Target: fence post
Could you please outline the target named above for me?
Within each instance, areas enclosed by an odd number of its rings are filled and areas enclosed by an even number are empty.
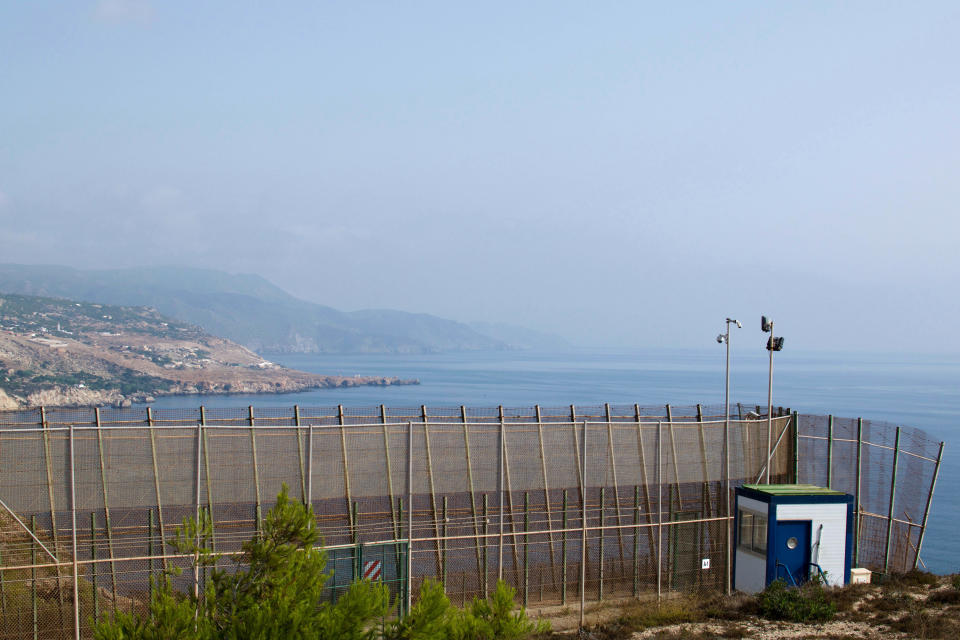
[[[550,555],[551,575],[551,580],[554,580],[556,575],[555,552],[553,528],[550,499],[550,494],[545,456],[545,450],[541,409],[538,403],[535,407],[535,411],[537,423],[542,475],[544,487],[544,503],[547,521],[548,535]]]
[[[855,494],[855,504],[856,512],[854,517],[853,562],[854,567],[859,566],[859,547],[861,528],[861,502],[860,497],[861,493],[863,429],[863,419],[858,417],[857,424],[856,475]]]
[[[350,484],[348,460],[345,432],[343,409],[342,405],[338,405],[338,416],[341,446],[342,461],[344,476],[345,494],[347,517],[352,538],[355,525],[352,515],[352,500]]]
[[[216,530],[212,505],[213,505],[209,459],[209,444],[208,431],[206,427],[206,415],[204,406],[200,406],[200,421],[202,436],[202,442],[204,473],[206,480],[206,497],[207,501],[206,510],[210,528],[210,538],[211,550],[216,553]],[[204,581],[206,581],[207,571],[207,567],[204,567]],[[217,563],[214,559],[213,568],[217,569]]]
[[[944,442],[941,441],[929,493],[927,499],[916,550],[916,556],[913,569],[916,569],[920,561],[920,554],[932,501],[941,463],[944,446]]]
[[[469,492],[470,496],[471,514],[475,538],[475,551],[478,575],[480,575],[482,569],[480,539],[480,527],[477,519],[478,515],[475,493],[469,437],[469,431],[467,421],[466,409],[463,404],[460,408],[461,419],[463,426],[463,431]],[[484,550],[486,546],[486,538],[483,538]]]
[[[605,487],[601,485],[599,496],[599,534],[600,532],[599,547],[598,576],[598,601],[602,601],[603,597],[604,564],[605,548],[604,511],[605,513]]]
[[[55,497],[50,442],[49,424],[47,418],[45,406],[39,407],[41,425],[43,436],[48,495],[51,521],[51,532],[54,551],[59,559],[61,552],[59,544],[56,521]],[[59,562],[56,568],[57,574],[57,591],[59,606],[60,625],[64,625],[64,608],[62,568]]]
[[[104,449],[102,435],[102,428],[101,416],[99,407],[95,407],[94,412],[97,431],[99,461],[105,516],[105,523],[109,557],[110,561],[111,583],[113,599],[113,606],[114,614],[116,614],[117,590],[116,568],[114,560],[114,553],[110,512],[104,458]]]
[[[524,579],[523,606],[527,608],[529,600],[529,544],[529,492],[524,492],[524,547],[523,551]]]
[[[658,490],[657,493],[657,502],[658,506],[657,513],[657,602],[659,607],[661,601],[662,589],[662,421],[658,421],[658,425],[656,443],[656,449],[657,465],[656,472]]]
[[[705,432],[703,424],[703,419],[702,406],[698,403],[696,406],[696,415],[698,426],[698,432],[701,458],[701,462],[703,477],[703,482],[709,482],[709,473],[708,468]]]
[[[198,423],[197,428],[196,457],[195,509],[195,519],[197,524],[195,542],[196,547],[199,549],[200,545],[200,535],[201,471],[202,449],[203,426]],[[194,594],[195,598],[199,599],[199,555],[195,550],[193,571],[194,577]]]
[[[897,473],[901,427],[897,426],[896,430],[893,465],[892,469],[891,480],[890,498],[884,560],[884,574],[888,574],[890,549],[892,540],[892,532],[894,521],[894,511]]]
[[[512,560],[513,560],[512,568],[516,579],[519,563],[518,541],[516,517],[514,508],[508,446],[505,440],[505,429],[504,432],[503,457],[506,488],[506,505],[509,509],[510,520]],[[499,413],[499,419],[501,423],[505,422],[504,410],[501,404],[498,409]]]
[[[605,403],[605,414],[607,422],[608,449],[609,453],[613,484],[615,509],[617,522],[617,531],[618,545],[620,557],[620,567],[621,573],[625,572],[623,535],[622,524],[621,506],[620,502],[613,440],[612,417],[609,403]]]
[[[448,542],[447,538],[448,530],[448,495],[442,496],[442,557],[441,561],[442,567],[442,575],[441,580],[445,594],[447,590],[447,577],[448,573],[447,552]]]
[[[355,545],[359,544],[359,505],[357,501],[352,501],[352,518],[356,525],[352,533],[352,543]]]
[[[352,501],[351,508],[352,519],[357,525],[353,530],[351,536],[351,541],[355,548],[353,552],[354,554],[354,579],[362,578],[362,546],[359,541],[359,511],[358,502]]]
[[[154,485],[157,504],[157,512],[161,541],[165,539],[161,494],[160,485],[158,459],[156,446],[155,429],[151,408],[147,406],[147,418],[150,437],[154,480]],[[161,566],[165,571],[167,567],[167,563],[165,555],[162,551],[162,541],[161,543]],[[151,539],[153,532],[151,528]]]
[[[5,572],[0,568],[0,611],[2,611],[2,616],[5,617],[7,609],[7,595],[5,585]],[[2,560],[2,549],[0,549],[0,567],[3,567]]]
[[[32,537],[30,542],[31,548],[31,598],[32,616],[33,636],[34,640],[37,640],[39,635],[38,614],[37,570],[37,554],[36,543]],[[36,516],[32,515],[30,521],[30,529],[35,535],[37,530],[36,521]]]
[[[307,503],[312,509],[312,482],[313,460],[313,439],[314,427],[311,423],[308,427],[308,446],[307,469]]]
[[[798,412],[793,412],[794,442],[794,450],[793,454],[794,458],[793,463],[793,473],[794,483],[799,483],[799,416]]]
[[[643,440],[643,433],[639,403],[635,403],[634,407],[637,430],[637,438],[641,469],[640,468],[645,503],[647,510],[648,520],[652,517],[653,507],[648,484],[647,471],[647,465]],[[647,532],[649,552],[648,555],[648,564],[652,564],[652,557],[654,545],[654,535],[651,527],[646,527]]]
[[[388,489],[391,519],[392,534],[395,540],[399,539],[400,535],[400,522],[398,521],[400,516],[395,509],[396,502],[394,490],[394,485],[392,477],[392,468],[386,410],[385,405],[380,404],[380,415],[382,427],[385,452],[386,471],[388,484]],[[396,559],[398,566],[401,559],[399,553],[399,545],[396,548]]]
[[[632,561],[633,577],[633,590],[632,592],[634,597],[638,596],[639,586],[639,537],[640,531],[639,524],[640,496],[639,484],[634,487],[634,518],[633,553]]]
[[[407,550],[406,608],[405,612],[410,612],[412,604],[412,565],[413,543],[413,487],[412,483],[413,475],[413,433],[412,422],[408,421],[407,426],[407,438],[408,442],[407,461],[407,495],[408,499]]]
[[[248,406],[248,420],[250,431],[250,435],[252,451],[253,472],[255,488],[256,510],[257,525],[258,531],[260,526],[261,510],[261,494],[259,480],[259,475],[256,444],[254,409],[252,405]]]
[[[303,445],[301,435],[301,418],[299,405],[294,404],[294,425],[296,428],[297,446],[299,469],[301,489],[301,499],[305,504],[306,500],[305,471]],[[391,505],[393,504],[391,499]],[[392,513],[392,505],[391,510]]]
[[[833,415],[828,415],[827,459],[827,488],[832,488],[832,472],[833,450],[834,428],[834,419]]]
[[[570,407],[570,418],[571,426],[573,431],[575,448],[575,454],[578,461],[580,457],[579,441],[578,439],[576,425],[576,412],[575,405],[571,404]],[[584,493],[582,471],[579,464],[577,464],[577,470],[579,486],[582,500]]]
[[[482,494],[483,542],[482,556],[483,560],[482,587],[484,598],[486,598],[489,588],[488,582],[489,576],[488,556],[489,512],[489,496],[486,492]]]
[[[580,574],[580,616],[579,625],[582,630],[585,625],[585,592],[587,549],[587,525],[586,470],[587,430],[587,424],[584,420],[582,428],[581,467],[582,488],[581,495],[581,551]],[[570,409],[573,411],[573,404]]]
[[[99,620],[100,614],[98,589],[97,584],[97,558],[96,535],[96,513],[91,511],[90,516],[90,529],[91,535],[90,539],[91,563],[91,579],[93,612],[93,619],[95,625]]]
[[[568,570],[567,563],[567,539],[568,517],[568,490],[563,488],[562,499],[562,510],[563,508],[562,521],[563,535],[561,543],[561,557],[562,555],[561,568],[562,575],[561,584],[561,602],[564,607],[567,603],[567,574]]]
[[[502,418],[499,423],[499,435],[498,480],[497,489],[499,498],[498,499],[498,581],[503,579],[504,514],[504,481],[505,427]]]
[[[421,405],[421,417],[423,424],[425,444],[426,462],[426,468],[428,483],[430,494],[430,502],[436,540],[435,544],[436,554],[437,575],[441,574],[443,570],[441,559],[440,527],[435,489],[434,476],[432,468],[432,459],[429,434],[427,413],[425,405]]]
[[[148,601],[152,603],[154,592],[154,538],[154,518],[153,509],[148,509],[148,524],[147,549],[149,577],[148,590]],[[131,598],[131,603],[134,601]]]
[[[77,514],[76,497],[76,490],[74,426],[72,423],[69,427],[69,456],[70,490],[72,549],[73,595],[74,621],[74,634],[75,640],[80,640],[79,584],[78,573],[79,567],[77,553],[77,527],[76,518]]]
[[[726,555],[725,560],[725,595],[732,595],[733,567],[733,523],[731,497],[730,445],[730,416],[728,412],[725,416],[724,429],[724,502]],[[742,435],[747,431],[742,422],[742,418],[737,421]],[[740,415],[740,406],[738,402],[738,418]]]
[[[674,473],[674,481],[677,485],[677,502],[679,510],[683,510],[683,499],[679,489],[679,467],[677,457],[677,446],[675,440],[675,433],[672,418],[672,407],[667,403],[666,408],[667,421],[669,426],[671,445],[671,451]],[[672,509],[672,500],[671,507]]]

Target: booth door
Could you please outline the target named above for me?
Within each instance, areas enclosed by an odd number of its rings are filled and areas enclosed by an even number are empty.
[[[784,579],[788,584],[797,585],[808,580],[811,543],[811,521],[781,521],[776,522],[776,531],[774,545],[775,577]]]

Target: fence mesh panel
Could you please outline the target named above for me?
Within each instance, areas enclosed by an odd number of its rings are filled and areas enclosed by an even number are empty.
[[[401,601],[409,584],[414,596],[425,579],[441,580],[455,605],[490,592],[500,577],[516,589],[525,606],[561,605],[655,593],[702,593],[724,589],[727,571],[727,464],[731,487],[766,480],[768,446],[772,448],[770,482],[801,482],[833,487],[858,497],[856,551],[858,564],[882,571],[904,571],[914,567],[941,445],[919,430],[873,421],[777,412],[770,422],[756,407],[736,405],[727,431],[721,406],[598,405],[557,407],[335,407],[51,409],[0,412],[0,498],[9,509],[0,514],[0,638],[74,638],[76,601],[82,636],[91,636],[90,622],[120,611],[144,612],[149,601],[151,576],[180,566],[174,586],[187,592],[195,587],[192,567],[167,544],[182,521],[205,509],[212,517],[214,546],[222,568],[232,567],[243,542],[253,536],[284,483],[295,498],[311,501],[334,574],[327,592],[332,599],[364,571],[378,572]],[[408,542],[412,574],[406,574]]]

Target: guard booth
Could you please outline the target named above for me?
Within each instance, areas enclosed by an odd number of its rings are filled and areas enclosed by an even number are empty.
[[[734,588],[749,593],[759,592],[779,578],[796,587],[816,575],[832,586],[849,584],[852,554],[853,496],[819,486],[798,484],[780,485],[742,485],[736,489],[734,576]]]

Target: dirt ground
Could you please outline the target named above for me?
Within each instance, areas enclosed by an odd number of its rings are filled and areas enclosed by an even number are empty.
[[[847,640],[902,639],[960,639],[960,576],[936,576],[920,571],[903,576],[893,577],[881,584],[861,585],[823,590],[824,602],[837,612],[828,621],[803,623],[772,619],[770,612],[761,607],[757,597],[740,594],[731,596],[679,597],[664,600],[658,605],[655,599],[610,601],[588,606],[585,612],[585,629],[579,629],[580,613],[577,606],[531,609],[530,614],[550,620],[553,629],[552,638],[576,638],[580,640],[704,640],[718,638],[748,638],[752,640],[811,639]]]

